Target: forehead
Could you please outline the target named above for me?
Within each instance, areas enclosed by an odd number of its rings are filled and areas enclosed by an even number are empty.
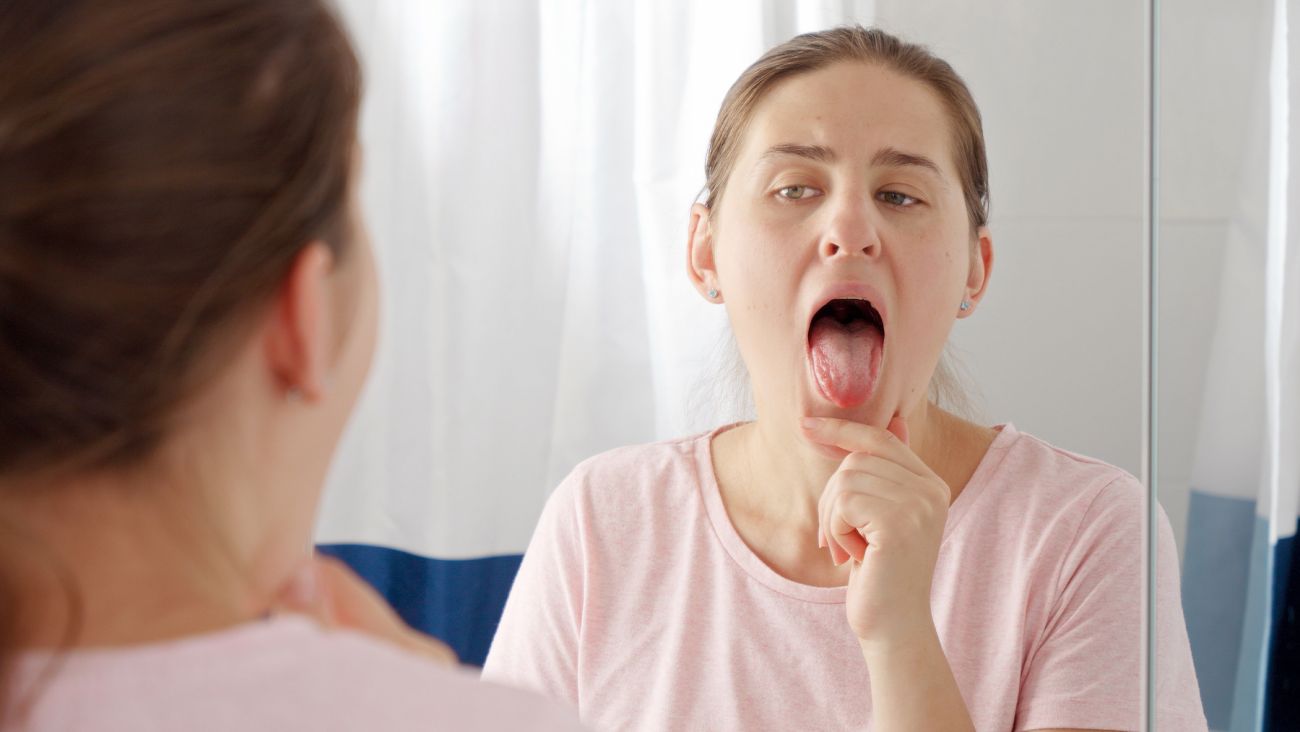
[[[754,160],[774,144],[820,145],[830,148],[851,164],[864,165],[882,148],[890,147],[929,157],[940,165],[946,178],[957,179],[952,159],[948,117],[938,96],[922,82],[901,75],[884,67],[857,62],[841,62],[818,70],[784,79],[760,99],[753,113],[740,154],[743,160]]]

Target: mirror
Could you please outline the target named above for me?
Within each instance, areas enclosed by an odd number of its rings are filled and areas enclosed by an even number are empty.
[[[799,33],[851,22],[875,25],[933,49],[965,78],[983,115],[990,167],[995,274],[975,316],[958,322],[949,343],[967,405],[958,411],[982,425],[1004,424],[1137,475],[1141,470],[1144,214],[1145,9],[1129,2],[1051,3],[1015,0],[977,9],[964,3],[820,2],[601,4],[561,2],[522,6],[490,3],[384,4],[339,0],[368,70],[362,133],[366,160],[363,196],[385,287],[385,329],[371,382],[334,470],[318,535],[323,546],[361,568],[409,620],[449,641],[466,661],[481,664],[524,551],[550,492],[583,460],[615,447],[692,435],[753,414],[724,313],[694,292],[685,270],[687,210],[701,192],[709,133],[726,89],[764,50]],[[1123,572],[1140,573],[1142,557],[1136,545]],[[1182,504],[1169,508],[1175,527],[1186,523]]]

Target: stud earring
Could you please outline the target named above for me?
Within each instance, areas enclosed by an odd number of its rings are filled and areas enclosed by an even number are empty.
[[[717,289],[712,288],[708,290],[707,295],[709,299],[715,299],[718,297],[719,293]]]
[[[964,312],[970,310],[971,304],[969,301],[963,300],[960,305],[960,310]]]

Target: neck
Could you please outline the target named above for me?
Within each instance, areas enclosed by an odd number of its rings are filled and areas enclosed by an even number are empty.
[[[20,636],[27,647],[114,646],[160,641],[226,628],[259,616],[269,607],[270,593],[256,582],[249,545],[240,546],[235,532],[226,530],[227,517],[211,512],[216,503],[200,486],[138,475],[131,478],[98,476],[38,485],[5,485],[0,493],[7,496],[0,507],[8,538],[0,548],[5,560],[5,581],[14,583],[20,598]]]
[[[749,466],[748,490],[757,492],[755,499],[770,507],[774,515],[781,515],[804,524],[815,525],[817,520],[817,503],[828,481],[839,466],[839,461],[829,460],[806,444],[793,419],[765,419],[760,419],[736,429],[735,442],[737,458]],[[955,496],[969,476],[960,460],[955,460],[952,443],[960,438],[965,428],[975,428],[927,401],[923,401],[904,414],[909,430],[909,447],[937,474],[953,487]]]

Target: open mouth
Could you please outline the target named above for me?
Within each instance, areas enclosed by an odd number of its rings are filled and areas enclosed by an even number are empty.
[[[808,358],[811,371],[821,395],[840,408],[858,407],[872,397],[878,377],[885,337],[883,319],[871,302],[864,299],[833,299],[816,311],[811,320],[808,332]]]

